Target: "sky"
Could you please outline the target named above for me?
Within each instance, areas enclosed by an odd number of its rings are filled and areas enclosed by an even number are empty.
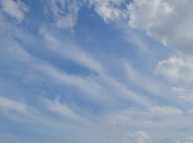
[[[193,64],[193,1],[188,0],[65,0],[0,0],[0,143],[94,143],[193,143]]]

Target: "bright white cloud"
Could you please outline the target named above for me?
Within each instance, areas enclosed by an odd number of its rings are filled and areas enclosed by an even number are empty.
[[[122,8],[120,8],[121,3],[122,4],[126,2],[123,0],[89,0],[90,4],[95,6],[95,9],[98,14],[103,18],[105,22],[117,20],[119,20],[123,19],[127,17],[127,12],[126,8],[124,11]]]
[[[164,60],[160,62],[159,62],[156,68],[156,73],[162,75],[168,79],[172,81],[176,81],[180,80],[185,81],[193,81],[193,72],[192,58],[187,58],[172,56],[174,57],[170,57],[168,60]]]
[[[131,138],[134,142],[139,143],[146,143],[148,141],[149,137],[147,133],[143,131],[137,131],[137,132],[130,134],[129,133],[129,138]]]
[[[26,5],[19,0],[16,1],[12,0],[0,0],[0,1],[2,5],[2,10],[8,14],[9,15],[16,18],[19,22],[23,20],[24,18],[24,13],[28,11],[29,9]]]
[[[192,18],[193,14],[192,13],[193,5],[192,1],[185,1],[163,0],[151,0],[147,1],[143,0],[135,0],[129,4],[128,8],[130,16],[129,25],[133,28],[135,28],[145,32],[151,37],[156,40],[160,42],[167,47],[171,47],[175,49],[179,52],[180,57],[173,56],[166,60],[161,61],[156,68],[156,72],[170,80],[175,81],[181,80],[186,81],[192,81],[192,72],[193,70],[191,54],[193,53],[193,44],[192,40],[193,36],[193,27],[192,29],[193,22]]]
[[[134,28],[144,31],[150,36],[164,44],[165,46],[172,47],[179,49],[180,51],[184,53],[188,53],[188,54],[193,51],[192,49],[193,43],[191,39],[193,38],[193,30],[192,26],[193,22],[192,18],[193,14],[192,13],[193,5],[192,1],[185,1],[163,0],[151,0],[147,1],[143,0],[135,0],[129,4],[128,7],[130,15],[129,25]]]

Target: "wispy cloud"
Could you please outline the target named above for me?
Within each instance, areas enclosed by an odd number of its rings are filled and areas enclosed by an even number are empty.
[[[63,58],[69,58],[69,59],[74,61],[93,70],[94,70],[100,74],[103,73],[104,68],[103,67],[100,63],[96,61],[93,57],[84,51],[80,48],[73,44],[68,42],[69,41],[62,42],[58,40],[57,39],[57,38],[51,35],[46,29],[42,28],[39,32],[44,36],[45,40],[45,44],[46,48],[47,48],[51,50]]]
[[[164,83],[162,83],[157,80],[155,80],[155,77],[153,78],[152,79],[153,75],[149,76],[149,75],[142,74],[134,69],[131,65],[131,64],[125,61],[123,61],[123,66],[124,66],[127,73],[127,77],[129,82],[132,82],[132,84],[135,84],[141,88],[142,88],[155,95],[164,96],[165,92],[166,94],[167,88],[162,84]]]
[[[49,4],[45,7],[48,10],[46,11],[51,11],[51,15],[53,15],[54,25],[59,28],[73,28],[76,23],[78,17],[78,13],[81,3],[84,3],[84,0],[76,1],[78,0],[49,0],[51,1],[46,1],[44,2]]]
[[[188,102],[192,102],[193,100],[193,90],[184,88],[182,87],[172,87],[172,92],[178,97]]]
[[[180,109],[172,107],[164,106],[153,106],[148,108],[141,110],[143,109],[132,108],[128,108],[130,109],[122,111],[115,113],[107,113],[104,117],[105,121],[106,119],[107,124],[112,124],[114,125],[119,124],[125,126],[141,128],[153,128],[160,127],[175,126],[175,123],[171,124],[171,122],[169,121],[165,121],[169,119],[169,118],[173,118],[178,117],[182,114],[182,111]],[[160,119],[164,120],[161,122],[158,120]]]
[[[192,138],[187,138],[191,133],[193,115],[192,100],[192,43],[192,2],[188,1],[158,0],[143,1],[135,0],[129,3],[125,0],[52,0],[39,2],[18,0],[0,0],[0,43],[1,47],[0,58],[0,116],[0,120],[6,128],[1,130],[7,139],[17,135],[16,140],[25,142],[29,140],[14,132],[21,131],[31,138],[37,138],[32,142],[66,142],[70,143],[79,142],[90,143],[107,142],[132,142],[143,143],[155,140],[159,142],[192,142]],[[95,42],[85,40],[92,35]],[[168,82],[156,75],[160,75],[173,82]],[[167,48],[172,48],[175,54],[171,54]],[[118,24],[130,27],[120,28]],[[165,49],[157,50],[157,45]],[[10,127],[10,123],[14,126],[15,131]],[[129,35],[125,39],[125,32]],[[69,30],[74,30],[73,35]],[[129,34],[126,30],[132,30]],[[145,37],[142,41],[139,37]],[[157,54],[162,55],[158,59]]]
[[[5,98],[1,96],[0,97],[0,104],[1,110],[5,111],[10,110],[15,111],[21,113],[27,114],[28,112],[26,108],[26,105],[23,103],[18,102]]]
[[[19,0],[16,1],[12,0],[2,0],[0,1],[2,5],[2,10],[7,14],[15,18],[20,22],[24,19],[24,16],[25,12],[29,11],[29,8],[23,3]]]

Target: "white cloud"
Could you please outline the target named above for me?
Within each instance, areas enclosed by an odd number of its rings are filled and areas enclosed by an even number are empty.
[[[188,102],[192,102],[193,100],[193,90],[191,89],[187,89],[182,87],[176,88],[178,87],[172,87],[172,92],[176,94],[175,95],[182,99],[183,99]]]
[[[193,21],[193,1],[186,1],[164,0],[151,0],[147,1],[143,0],[135,0],[129,4],[128,8],[130,16],[129,25],[133,28],[146,32],[149,36],[156,40],[160,42],[164,45],[168,47],[173,48],[178,51],[179,57],[173,56],[166,60],[160,61],[156,69],[156,72],[162,75],[168,79],[174,81],[182,80],[185,81],[192,81],[192,73],[193,69],[191,56],[193,53],[193,40],[192,42],[193,34],[193,27],[192,29]]]
[[[76,24],[77,16],[78,18],[78,13],[81,3],[85,1],[82,0],[80,1],[74,0],[50,0],[49,3],[50,9],[53,14],[54,18],[55,24],[58,28],[71,28]]]
[[[150,36],[164,44],[165,46],[172,47],[179,49],[180,51],[184,53],[188,53],[188,54],[193,51],[192,49],[193,43],[191,39],[193,38],[193,30],[192,26],[193,22],[192,18],[193,14],[192,13],[193,5],[192,1],[185,1],[163,0],[151,0],[147,1],[143,0],[134,0],[133,2],[128,5],[128,7],[130,15],[129,25],[134,28],[144,31]]]
[[[119,82],[114,79],[107,76],[106,77],[102,77],[106,80],[107,83],[112,85],[113,89],[117,89],[118,91],[118,93],[116,93],[116,97],[122,98],[126,100],[131,101],[140,106],[147,107],[151,106],[152,104],[151,100],[148,100],[145,96],[138,94],[131,90],[124,84]]]
[[[54,79],[54,81],[56,81],[60,83],[65,84],[71,85],[77,88],[82,91],[86,92],[89,96],[95,99],[98,99],[96,98],[100,97],[102,98],[101,91],[102,93],[102,89],[100,85],[96,82],[95,78],[89,76],[85,78],[83,77],[73,75],[69,75],[62,71],[61,71],[54,67],[50,65],[34,64],[34,67],[40,70],[45,74],[49,76],[49,79]]]
[[[83,124],[88,127],[89,126],[92,124],[90,120],[85,117],[83,117],[83,113],[79,114],[78,111],[80,111],[76,106],[77,110],[76,108],[77,111],[75,111],[75,108],[70,108],[69,105],[64,104],[66,103],[61,103],[60,101],[60,97],[56,97],[56,99],[54,101],[44,98],[42,100],[48,110],[61,116],[66,119],[70,121],[79,123]]]
[[[97,83],[96,79],[97,77],[90,75],[86,77],[82,77],[77,75],[70,75],[65,72],[65,71],[58,69],[44,61],[37,59],[24,50],[22,46],[17,43],[16,41],[10,40],[6,42],[6,45],[2,47],[2,57],[4,57],[5,61],[5,62],[9,67],[12,75],[15,76],[22,78],[22,79],[25,84],[31,82],[35,82],[37,86],[47,81],[52,81],[54,78],[55,84],[66,84],[74,87],[77,89],[87,94],[84,95],[89,95],[89,97],[96,99],[101,99],[103,90],[101,86]],[[60,50],[56,49],[57,53],[56,55],[61,54],[66,56],[71,59],[76,61],[89,68],[100,72],[102,71],[100,71],[102,67],[98,62],[86,53],[84,51],[80,50],[80,51],[75,49],[71,51],[68,48],[66,52],[60,48],[58,49]],[[13,66],[11,61],[15,61],[15,63]],[[52,45],[56,44],[55,43],[54,44],[52,40]],[[100,96],[101,98],[97,98]],[[55,49],[52,50],[55,51]],[[49,42],[48,45],[50,44]],[[22,67],[21,65],[22,62]]]
[[[74,115],[76,114],[64,104],[61,104],[59,100],[60,98],[58,97],[54,100],[56,101],[47,100],[49,99],[44,99],[45,102],[48,109],[49,110],[53,112],[55,112],[65,117],[76,120],[78,119],[78,116]]]
[[[6,62],[13,61],[13,60],[17,63],[19,68],[14,68],[11,74],[15,75],[22,78],[24,84],[32,82],[38,85],[43,84],[41,83],[52,81],[51,83],[63,85],[67,85],[71,88],[76,89],[84,93],[85,98],[88,97],[95,100],[97,102],[103,103],[104,106],[111,106],[109,105],[105,105],[108,98],[111,100],[107,102],[116,102],[116,99],[122,100],[126,100],[129,102],[133,102],[138,105],[147,107],[151,105],[151,101],[142,95],[138,94],[131,90],[127,86],[120,82],[119,82],[105,74],[104,67],[93,57],[88,53],[80,49],[79,49],[72,45],[62,42],[56,38],[45,31],[40,30],[45,38],[41,41],[45,42],[45,49],[51,51],[58,56],[61,56],[65,60],[66,58],[76,62],[79,64],[97,72],[99,75],[88,75],[83,77],[80,75],[67,74],[63,69],[57,68],[53,65],[49,64],[48,62],[37,59],[24,50],[22,46],[15,41],[9,41],[9,43],[3,51],[6,56]],[[30,40],[30,37],[25,36],[26,40]],[[21,62],[24,67],[20,67]],[[32,38],[33,41],[38,40],[33,38]],[[19,36],[22,38],[23,40],[23,36]],[[22,35],[24,33],[19,33]],[[26,66],[28,70],[25,69]]]
[[[103,17],[104,21],[106,22],[115,20],[119,20],[123,19],[127,17],[127,12],[126,8],[124,11],[122,8],[120,8],[121,3],[122,4],[126,2],[123,0],[89,0],[90,4],[95,6],[95,9],[98,14],[102,17]]]
[[[180,115],[182,112],[180,109],[172,107],[164,106],[155,106],[153,107],[152,107],[149,109],[151,113],[153,113],[154,116],[159,116],[157,117],[162,116],[167,116]]]
[[[180,57],[172,56],[174,57],[170,57],[168,60],[164,60],[160,62],[159,62],[156,68],[156,73],[162,75],[168,79],[172,81],[176,81],[180,80],[187,81],[193,81],[193,72],[192,58],[188,58]]]
[[[155,128],[172,126],[176,126],[176,123],[177,125],[179,121],[175,122],[171,121],[174,119],[181,116],[182,115],[182,111],[180,109],[172,107],[166,106],[154,106],[147,108],[143,109],[129,108],[129,109],[118,112],[106,113],[108,114],[104,115],[105,122],[108,124],[113,125],[119,124],[119,125],[135,127],[140,128]]]
[[[151,106],[152,103],[151,102],[141,95],[139,95],[133,91],[128,89],[125,85],[105,75],[101,75],[100,77],[90,76],[84,77],[73,75],[69,75],[64,72],[65,71],[60,71],[60,70],[50,65],[40,65],[42,64],[34,66],[38,69],[42,71],[46,74],[50,76],[48,77],[55,80],[55,81],[59,81],[62,83],[71,85],[83,91],[89,95],[89,96],[97,101],[107,102],[104,100],[112,99],[110,98],[115,97],[121,99],[128,100],[126,101],[131,101],[140,106],[143,106],[147,107]]]
[[[29,9],[26,5],[19,0],[16,1],[12,0],[0,0],[0,1],[2,5],[2,10],[8,14],[9,15],[13,17],[17,18],[17,19],[19,22],[23,20],[24,18],[24,13],[28,11]]]
[[[71,85],[86,93],[85,97],[86,95],[98,102],[106,103],[106,100],[112,99],[114,97],[121,99],[128,100],[126,101],[131,101],[140,106],[142,106],[149,107],[152,103],[144,97],[141,95],[136,94],[136,93],[131,90],[128,89],[124,84],[120,83],[113,79],[107,76],[103,75],[100,77],[90,76],[84,77],[73,75],[69,75],[62,71],[56,68],[51,65],[45,64],[44,65],[40,64],[35,64],[34,67],[40,70],[45,74],[49,76],[49,79],[59,82],[59,83]],[[116,93],[113,92],[117,91],[116,92]]]
[[[149,137],[147,133],[143,131],[137,131],[137,132],[130,134],[129,133],[129,138],[131,138],[134,142],[139,143],[144,143],[148,141]]]
[[[55,53],[56,53],[60,56],[64,58],[67,58],[76,62],[80,64],[81,65],[85,66],[101,74],[104,72],[104,69],[102,65],[88,53],[82,50],[76,46],[72,45],[73,44],[66,41],[65,43],[58,40],[44,29],[42,29],[44,28],[40,29],[39,33],[43,35],[45,39],[45,43],[47,47]]]
[[[126,70],[127,74],[127,76],[130,83],[131,81],[133,85],[134,84],[146,90],[151,93],[161,96],[163,96],[164,92],[166,92],[166,89],[162,83],[157,80],[153,79],[152,76],[154,75],[151,75],[151,77],[147,75],[141,73],[136,70],[132,67],[130,63],[123,61],[123,64]]]
[[[3,97],[1,95],[0,98],[0,106],[1,110],[5,111],[9,110],[18,112],[23,113],[27,113],[26,106],[24,103],[17,102]]]

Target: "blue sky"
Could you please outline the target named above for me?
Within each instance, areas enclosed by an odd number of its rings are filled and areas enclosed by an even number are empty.
[[[192,133],[193,103],[193,72],[192,60],[193,48],[192,10],[193,2],[189,1],[159,0],[44,0],[37,1],[27,0],[0,0],[0,120],[0,143],[54,143],[118,143],[148,143],[152,142],[161,143],[191,143],[193,139]]]

